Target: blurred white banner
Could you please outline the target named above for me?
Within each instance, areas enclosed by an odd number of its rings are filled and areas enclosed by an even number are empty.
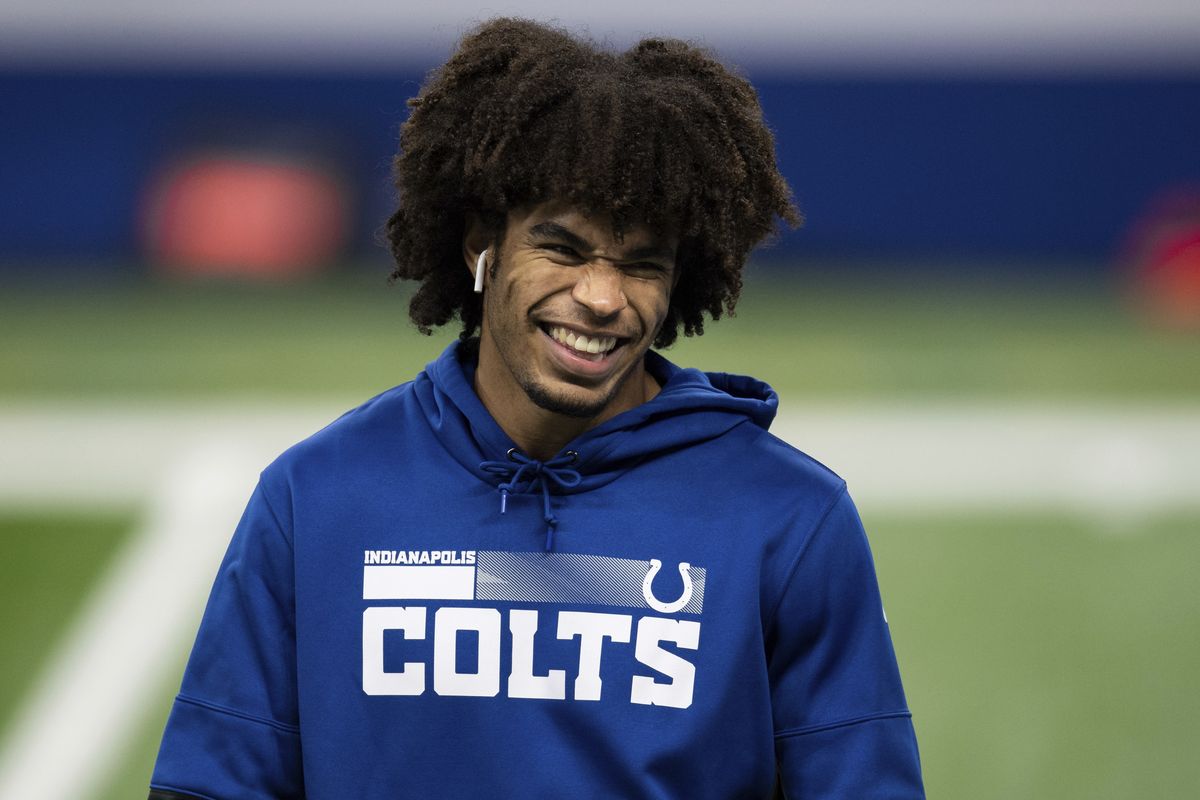
[[[225,0],[180,5],[144,0],[115,0],[111,2],[13,0],[0,6],[0,61],[167,62],[212,65],[213,60],[347,64],[440,60],[466,29],[489,17],[511,15],[549,21],[621,46],[648,34],[700,39],[734,60],[840,67],[926,68],[937,65],[1011,70],[1196,66],[1200,63],[1200,4],[1192,0],[1061,0],[1055,4],[1034,0],[899,0],[887,3],[858,0],[782,3],[752,0],[732,4],[707,0],[666,0],[653,4],[622,0],[569,9],[548,0],[505,0],[483,5],[454,0],[433,4],[400,4],[378,0],[348,0],[339,4]]]

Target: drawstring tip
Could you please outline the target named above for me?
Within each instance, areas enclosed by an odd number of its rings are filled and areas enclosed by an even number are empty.
[[[500,514],[506,514],[508,496],[512,490],[526,494],[541,490],[544,518],[547,524],[545,551],[552,552],[555,548],[555,529],[558,521],[553,514],[551,499],[551,487],[566,491],[578,486],[582,481],[582,474],[569,466],[579,461],[579,454],[572,450],[544,462],[524,456],[513,447],[507,453],[507,461],[485,461],[480,463],[480,469],[490,474],[500,476],[502,481],[497,488],[500,494]]]

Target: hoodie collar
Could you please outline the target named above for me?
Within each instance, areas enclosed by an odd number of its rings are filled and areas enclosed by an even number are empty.
[[[670,450],[712,439],[741,424],[750,423],[767,430],[778,408],[778,396],[769,385],[749,377],[681,368],[651,350],[646,356],[646,368],[662,387],[657,396],[582,433],[556,454],[556,460],[570,452],[578,454],[570,466],[582,476],[576,484],[556,486],[556,494],[574,494],[606,485],[640,462]],[[484,469],[481,464],[503,460],[516,444],[506,435],[483,405],[474,390],[475,350],[456,340],[414,381],[418,400],[432,431],[462,466],[481,480],[498,487],[504,477]]]

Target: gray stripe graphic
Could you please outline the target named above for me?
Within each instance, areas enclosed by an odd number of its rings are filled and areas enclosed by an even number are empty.
[[[643,593],[643,583],[652,566],[648,561],[569,553],[479,551],[476,555],[476,599],[518,602],[587,604],[651,609]],[[656,597],[664,604],[681,598],[679,564],[665,563],[651,585]],[[706,568],[691,566],[688,571],[692,586],[691,599],[676,613],[697,614],[702,613],[706,575]]]

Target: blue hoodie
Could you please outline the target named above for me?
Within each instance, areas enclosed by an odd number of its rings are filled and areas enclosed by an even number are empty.
[[[918,755],[865,535],[842,479],[766,431],[778,406],[773,389],[750,378],[680,369],[652,352],[645,363],[663,388],[655,398],[582,434],[546,463],[525,458],[489,415],[472,389],[474,367],[456,343],[413,381],[383,393],[286,452],[263,472],[220,569],[164,737],[152,781],[152,797],[368,799],[433,798],[769,798],[778,781],[790,798],[923,798]]]

